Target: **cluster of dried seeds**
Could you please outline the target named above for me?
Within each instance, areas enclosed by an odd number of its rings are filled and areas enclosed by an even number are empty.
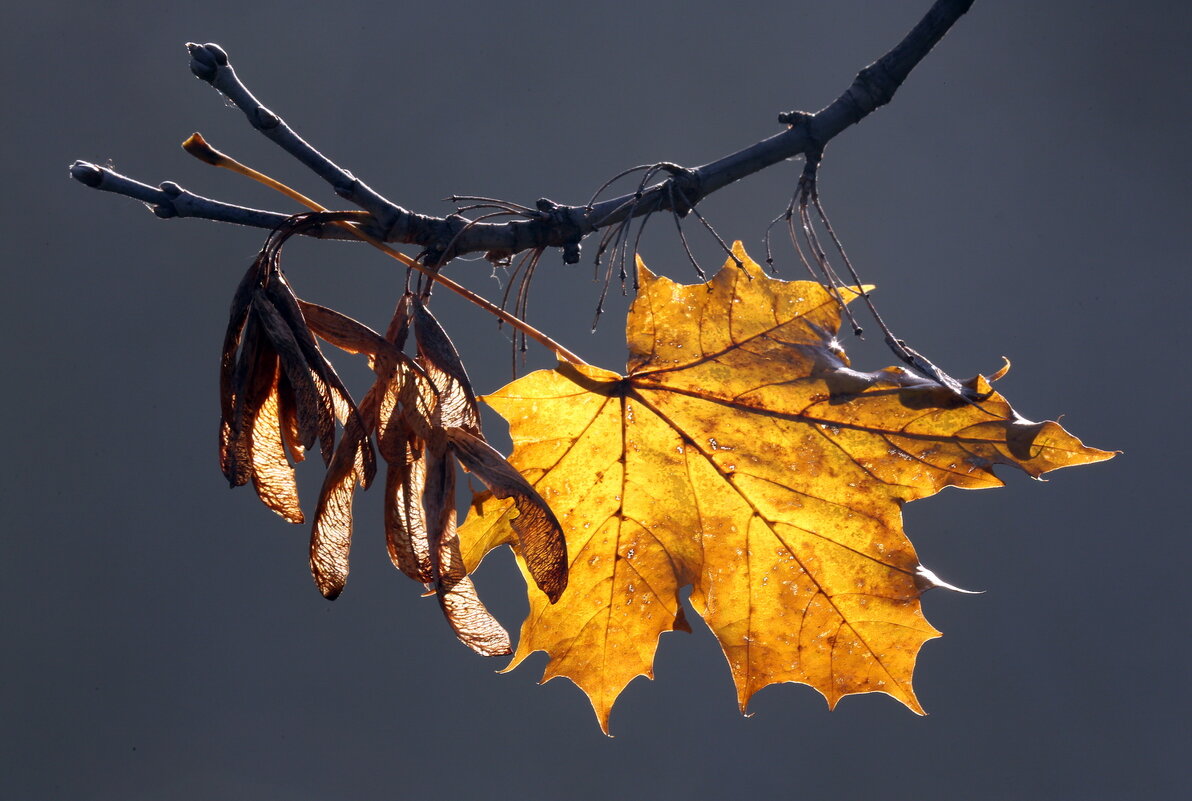
[[[408,292],[401,297],[384,336],[333,309],[299,300],[280,269],[280,252],[286,239],[312,226],[335,221],[334,213],[296,215],[272,233],[234,295],[221,361],[220,464],[232,487],[252,482],[260,500],[290,523],[304,523],[293,469],[317,443],[327,471],[318,500],[310,544],[310,568],[321,594],[332,600],[342,592],[348,576],[355,488],[369,488],[375,476],[377,450],[385,464],[385,529],[390,559],[403,573],[433,589],[452,628],[463,643],[484,656],[511,653],[509,636],[482,604],[464,566],[456,533],[455,488],[456,463],[477,477],[494,497],[514,499],[518,547],[540,589],[554,602],[567,585],[566,547],[559,522],[532,486],[483,438],[476,398],[457,350],[423,298]],[[318,344],[320,339],[350,353],[366,355],[377,378],[357,406]],[[411,329],[414,335],[415,356],[404,353]],[[344,430],[336,443],[336,420]]]

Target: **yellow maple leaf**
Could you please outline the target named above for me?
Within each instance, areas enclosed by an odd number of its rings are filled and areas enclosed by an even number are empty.
[[[1056,468],[1111,458],[1112,453],[1088,448],[1054,422],[1032,423],[1020,417],[980,376],[966,383],[977,403],[898,367],[867,374],[853,370],[835,338],[840,322],[838,303],[817,283],[771,279],[736,245],[743,268],[730,260],[707,284],[680,285],[638,264],[640,291],[627,317],[628,375],[568,364],[526,376],[484,399],[510,422],[514,465],[547,501],[563,525],[571,560],[569,588],[554,605],[529,583],[530,610],[510,669],[538,649],[550,656],[543,680],[565,675],[588,695],[604,731],[616,697],[635,676],[651,674],[659,634],[686,627],[679,592],[692,584],[691,605],[715,633],[728,659],[742,712],[756,690],[775,682],[802,682],[822,692],[830,706],[850,693],[885,692],[921,714],[910,680],[921,644],[939,634],[921,614],[919,595],[940,582],[921,565],[901,526],[901,504],[951,487],[978,488],[1001,486],[991,467],[1010,463],[1035,476]],[[469,571],[493,548],[513,541],[511,502],[483,496],[459,534]]]

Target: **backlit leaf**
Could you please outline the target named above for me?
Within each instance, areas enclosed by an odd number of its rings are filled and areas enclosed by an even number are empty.
[[[634,676],[650,675],[659,634],[686,627],[679,593],[691,584],[690,603],[709,625],[725,652],[743,712],[755,691],[778,681],[814,686],[832,706],[847,693],[884,692],[921,713],[910,679],[919,648],[938,633],[921,614],[919,595],[939,582],[922,565],[902,530],[901,505],[951,486],[978,488],[1002,485],[991,468],[1011,464],[1034,476],[1056,468],[1108,459],[1113,454],[1086,447],[1054,422],[1027,422],[981,377],[967,383],[978,403],[898,367],[865,374],[852,369],[835,338],[841,313],[832,296],[816,283],[780,281],[769,277],[737,246],[744,269],[730,261],[706,284],[687,286],[654,275],[639,262],[640,289],[626,324],[630,352],[626,377],[585,365],[532,373],[484,399],[509,421],[515,449],[509,461],[550,505],[565,528],[571,581],[556,605],[534,589],[512,667],[539,649],[550,655],[544,679],[565,675],[586,692],[605,731],[614,700]],[[459,533],[470,569],[493,547],[516,542],[514,501],[485,496]]]

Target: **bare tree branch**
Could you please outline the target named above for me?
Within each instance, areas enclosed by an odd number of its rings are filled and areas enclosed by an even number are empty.
[[[82,161],[77,161],[69,167],[71,176],[87,186],[139,200],[151,206],[155,215],[161,218],[190,217],[270,229],[274,229],[291,214],[260,210],[225,203],[191,193],[172,181],[163,182],[158,188],[131,179],[113,170]],[[323,238],[359,241],[357,237],[334,226],[315,226],[309,231],[303,231],[304,235]]]
[[[846,91],[818,113],[785,112],[778,117],[789,129],[693,170],[665,164],[666,179],[635,193],[584,206],[559,205],[544,199],[520,218],[504,222],[470,222],[458,215],[435,217],[411,212],[391,202],[319,152],[294,132],[280,117],[262,105],[236,75],[225,52],[218,45],[189,45],[192,72],[218,89],[242,110],[251,124],[326,181],[335,193],[370,213],[375,221],[368,232],[384,241],[419,245],[437,260],[478,252],[507,256],[531,249],[562,246],[574,254],[577,243],[589,234],[631,218],[669,209],[683,214],[713,192],[758,171],[801,154],[819,154],[833,137],[889,101],[911,71],[971,6],[974,0],[938,0],[899,44],[874,63],[861,70]],[[71,166],[71,175],[88,186],[125,195],[149,203],[159,217],[188,216],[272,229],[288,215],[227,204],[190,193],[170,181],[157,188],[132,180],[110,169],[80,161]],[[342,239],[350,238],[345,232],[330,227],[313,231],[311,235]],[[674,198],[681,199],[682,208],[675,208]]]

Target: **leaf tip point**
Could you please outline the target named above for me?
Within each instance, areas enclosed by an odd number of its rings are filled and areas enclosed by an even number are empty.
[[[637,279],[638,285],[656,277],[655,275],[646,265],[639,253],[635,255]],[[592,330],[595,331],[595,326]]]
[[[942,580],[935,574],[921,564],[916,567],[914,575],[915,584],[921,590],[926,590],[936,588],[946,589],[955,592],[963,594],[984,594],[985,591],[968,590],[949,583]]]

